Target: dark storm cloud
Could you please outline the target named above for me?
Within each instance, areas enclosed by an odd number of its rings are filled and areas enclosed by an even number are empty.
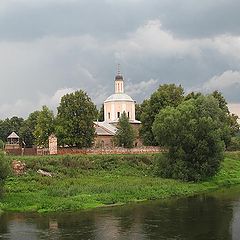
[[[183,37],[204,37],[213,36],[217,34],[240,34],[239,21],[239,16],[240,2],[237,0],[205,0],[201,1],[197,0],[188,0],[182,1],[172,0],[124,1],[99,1],[95,0],[69,1],[36,1],[11,1],[2,4],[7,5],[0,15],[0,39],[5,40],[23,40],[42,37],[47,35],[68,36],[73,36],[81,34],[89,34],[107,38],[116,38],[134,30],[146,21],[151,19],[160,18],[164,28],[174,33]]]
[[[113,81],[117,63],[121,62],[121,67],[126,80],[127,90],[136,100],[141,101],[148,96],[161,83],[174,83],[183,85],[187,91],[198,90],[207,92],[219,87],[230,102],[240,102],[238,91],[231,91],[232,86],[237,86],[239,77],[240,33],[238,11],[240,7],[240,2],[236,0],[202,0],[107,0],[2,0],[0,6],[0,113],[0,118],[16,114],[25,115],[44,104],[48,104],[55,108],[62,94],[81,88],[87,91],[96,103],[100,104],[113,90]],[[9,98],[9,93],[15,97]]]

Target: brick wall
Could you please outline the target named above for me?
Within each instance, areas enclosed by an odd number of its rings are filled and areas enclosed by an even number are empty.
[[[164,149],[157,147],[140,147],[138,148],[133,148],[129,149],[123,148],[93,148],[85,149],[67,148],[60,148],[58,149],[58,153],[59,155],[70,154],[137,154],[150,153],[154,153],[163,152],[164,150]]]

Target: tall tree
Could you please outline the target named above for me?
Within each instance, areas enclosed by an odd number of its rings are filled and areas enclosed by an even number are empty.
[[[135,116],[136,120],[140,120],[139,121],[141,120],[142,109],[143,107],[141,106],[144,106],[144,103],[140,104],[136,104],[135,107]]]
[[[160,85],[158,89],[152,94],[149,100],[145,100],[143,104],[141,106],[142,110],[141,117],[142,126],[140,130],[140,134],[142,138],[145,145],[157,145],[157,143],[155,139],[152,131],[152,127],[155,117],[159,112],[162,109],[168,106],[172,106],[175,107],[177,106],[183,101],[184,97],[184,91],[182,87],[181,86],[177,86],[174,84],[163,84],[165,85]]]
[[[185,180],[196,181],[204,179],[215,174],[219,169],[221,160],[223,159],[223,153],[225,146],[225,142],[229,139],[230,133],[230,127],[227,118],[227,114],[219,106],[218,101],[211,96],[201,96],[197,98],[185,101],[176,108],[168,107],[160,111],[155,120],[153,126],[153,131],[157,140],[159,145],[167,147],[170,151],[167,155],[167,159],[161,161],[160,174],[165,177],[178,178]]]
[[[94,124],[94,120],[97,116],[97,111],[96,107],[93,103],[89,97],[84,91],[80,90],[73,93],[68,94],[62,97],[60,104],[58,108],[57,121],[57,128],[56,130],[59,142],[62,145],[75,146],[79,148],[88,147],[92,146],[94,140],[95,132]]]
[[[4,120],[0,121],[0,139],[6,142],[7,138],[11,132],[15,131],[18,135],[19,133],[19,131],[23,124],[24,120],[25,119],[21,118],[15,116],[11,118],[7,118]]]
[[[228,120],[231,130],[231,135],[232,137],[236,135],[239,131],[239,125],[237,121],[238,120],[238,116],[234,114],[231,114],[228,107],[226,99],[224,97],[221,92],[217,91],[215,91],[211,94],[218,102],[219,106],[228,116]],[[227,144],[227,147],[230,142],[230,140]]]
[[[48,145],[48,139],[50,135],[54,132],[54,115],[52,111],[46,106],[43,106],[41,111],[38,114],[37,118],[37,122],[35,130],[33,134],[36,140],[36,144],[39,146],[43,147],[47,147]]]
[[[23,140],[27,147],[31,147],[36,143],[36,139],[34,135],[35,129],[36,131],[37,121],[38,117],[40,113],[40,111],[33,111],[24,122],[22,126],[19,131],[20,136],[22,140]]]
[[[100,110],[99,108],[97,120],[100,121],[104,121],[104,104],[102,104]]]
[[[3,189],[3,185],[5,180],[9,174],[10,172],[10,168],[9,161],[6,159],[4,154],[2,153],[4,152],[0,152],[0,196]]]
[[[119,121],[117,127],[117,131],[115,137],[116,144],[120,147],[128,148],[132,148],[134,144],[135,137],[135,133],[133,128],[129,122],[129,120],[125,112],[125,110],[121,116],[120,115]]]

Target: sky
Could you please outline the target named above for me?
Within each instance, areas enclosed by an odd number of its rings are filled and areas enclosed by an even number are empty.
[[[118,62],[121,66],[121,71],[125,80],[125,91],[139,103],[150,96],[153,91],[157,89],[160,84],[169,83],[181,84],[184,88],[186,93],[193,91],[200,91],[204,93],[209,93],[215,90],[221,91],[229,103],[230,110],[240,116],[240,19],[239,14],[240,0],[107,0],[1,0],[0,7],[0,119],[15,116],[26,117],[35,110],[41,109],[41,105],[46,105],[55,111],[63,95],[79,89],[86,91],[96,105],[100,105],[114,90],[114,80]]]

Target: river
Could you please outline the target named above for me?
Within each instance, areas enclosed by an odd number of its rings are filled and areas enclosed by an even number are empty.
[[[91,240],[95,239],[104,240],[143,240],[147,239],[158,240],[162,239],[167,240],[226,240],[230,239],[235,240],[240,240],[240,186],[232,188],[224,189],[220,191],[191,197],[148,202],[144,203],[130,204],[123,206],[111,207],[73,213],[42,214],[24,213],[6,213],[0,216],[0,239],[28,240],[41,239],[75,239]]]

